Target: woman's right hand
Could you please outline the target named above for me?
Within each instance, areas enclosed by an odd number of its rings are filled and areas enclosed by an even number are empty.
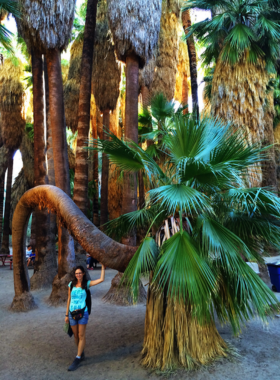
[[[69,323],[69,317],[67,316],[65,316],[65,322],[68,323]]]

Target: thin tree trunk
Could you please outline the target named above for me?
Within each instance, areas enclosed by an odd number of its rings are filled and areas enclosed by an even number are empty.
[[[2,243],[1,252],[5,254],[10,254],[9,247],[10,223],[9,224],[10,215],[11,190],[12,186],[13,164],[13,153],[12,151],[9,158],[8,169],[7,179],[6,190],[5,208],[4,217],[3,236]]]
[[[79,99],[78,124],[78,130],[76,154],[75,166],[74,189],[73,199],[76,204],[85,215],[87,215],[88,203],[88,150],[84,148],[88,147],[88,138],[90,123],[91,82],[94,44],[97,6],[98,0],[88,0],[85,26],[81,68],[82,66],[81,77]],[[75,244],[76,262],[78,265],[82,265],[86,268],[86,253],[79,244]]]
[[[150,92],[148,87],[143,85],[140,90],[142,97],[142,104],[144,108],[146,108],[150,106],[151,104],[151,97]]]
[[[36,215],[35,210],[32,214],[31,227],[31,232],[29,244],[30,245],[35,249],[36,243]]]
[[[56,213],[59,219],[59,224],[64,225],[71,233],[71,234],[91,256],[106,266],[123,272],[136,251],[136,247],[127,246],[116,242],[107,236],[94,226],[69,197],[62,191],[58,188],[50,185],[44,185],[35,187],[24,194],[18,203],[14,213],[12,228],[14,264],[14,276],[15,296],[12,305],[12,309],[16,311],[25,311],[34,307],[34,301],[29,292],[29,288],[28,275],[26,274],[25,253],[25,239],[27,222],[33,209],[38,206],[41,208],[47,208]]]
[[[2,238],[3,220],[3,213],[4,207],[3,209],[4,203],[4,192],[5,178],[5,174],[0,180],[0,219],[0,249],[1,251]]]
[[[186,107],[183,112],[183,114],[187,114],[188,112],[188,80],[187,75],[184,75],[183,77],[182,94],[182,104],[185,108]]]
[[[193,36],[192,36],[187,39],[187,43],[189,56],[190,67],[191,85],[192,97],[193,113],[197,118],[198,120],[199,116],[198,91],[197,74],[197,59],[195,45]],[[191,25],[191,21],[190,12],[191,11],[187,10],[183,12],[182,13],[182,21],[185,34],[189,33],[188,32],[188,29]]]
[[[78,129],[75,170],[74,191],[73,200],[85,215],[87,210],[88,186],[88,168],[87,163],[88,157],[87,144],[90,122],[90,111],[91,89],[91,80],[93,59],[93,55],[95,32],[96,18],[97,4],[98,0],[88,0],[84,37],[84,40],[81,67],[82,67],[79,100]]]
[[[52,135],[54,161],[55,177],[56,186],[63,190],[66,194],[70,196],[69,166],[67,150],[66,131],[64,110],[63,91],[62,76],[61,69],[60,52],[56,49],[49,49],[46,54],[48,74],[49,92],[50,116]],[[58,257],[58,274],[53,283],[53,289],[49,300],[54,304],[65,302],[67,298],[67,283],[71,277],[70,273],[75,265],[74,241],[66,229],[59,225],[58,228],[58,242],[59,246]]]
[[[45,114],[46,120],[45,120],[47,132],[47,152],[48,184],[55,186],[55,182],[54,161],[53,156],[52,137],[52,133],[50,120],[49,105],[49,92],[48,77],[47,68],[46,57],[44,57],[44,73],[45,95]],[[57,261],[56,252],[56,244],[55,240],[57,232],[56,215],[50,213],[50,244],[55,255],[55,261]],[[56,263],[57,268],[57,262]]]
[[[138,56],[131,54],[126,59],[126,93],[125,116],[125,138],[126,138],[138,143],[138,88],[139,66]],[[124,177],[123,193],[122,214],[125,214],[137,210],[137,174],[125,174]],[[136,233],[132,232],[131,234],[127,235],[122,238],[122,243],[135,246],[136,244]]]
[[[45,155],[45,142],[44,97],[43,74],[43,62],[42,55],[33,52],[32,57],[33,92],[34,133],[34,186],[47,184],[46,162]],[[52,246],[50,244],[50,217],[48,211],[36,209],[35,211],[36,217],[36,255],[34,273],[30,281],[32,290],[44,287],[48,287],[52,282],[56,274],[56,264],[55,253]]]
[[[126,57],[126,92],[125,115],[125,138],[126,138],[138,143],[138,110],[139,66],[138,56],[132,54]],[[122,215],[137,210],[137,174],[124,174],[123,188],[123,192]],[[122,286],[115,286],[120,280],[122,273],[119,273],[113,278],[109,292],[105,295],[103,299],[112,303],[126,305],[132,305],[132,299],[128,295],[127,289],[122,289],[127,287],[123,283]],[[136,231],[133,232],[122,237],[122,243],[127,245],[134,246],[136,245]],[[139,281],[139,286],[140,288],[139,293],[144,297],[146,293],[141,281]]]
[[[98,168],[98,152],[94,150],[93,155],[93,178],[95,186],[95,193],[93,197],[93,224],[97,226],[99,226],[100,222],[99,221],[99,207],[98,203],[99,193],[99,187]],[[93,139],[97,139],[98,138],[97,131],[97,125],[93,126],[92,133]]]
[[[109,167],[109,162],[108,158],[106,154],[102,154],[102,167],[101,188],[101,196],[100,217],[100,225],[103,226],[104,224],[108,222],[108,189]],[[103,124],[107,133],[110,127],[110,111],[106,109],[103,113]],[[103,139],[106,140],[108,139],[108,135],[103,131]]]

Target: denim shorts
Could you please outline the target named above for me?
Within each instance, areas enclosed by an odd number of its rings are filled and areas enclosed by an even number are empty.
[[[85,325],[89,322],[88,321],[89,316],[88,311],[85,311],[82,319],[81,319],[77,321],[75,321],[72,317],[70,311],[69,314],[69,318],[70,326],[74,326],[79,324],[80,325]]]

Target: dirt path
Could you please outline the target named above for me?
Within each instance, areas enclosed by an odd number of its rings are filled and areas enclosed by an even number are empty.
[[[47,305],[45,301],[50,293],[50,289],[33,292],[38,308],[28,313],[13,313],[8,310],[14,294],[13,285],[13,273],[9,268],[0,266],[0,313],[1,327],[0,380],[50,380],[66,379],[101,380],[181,379],[208,380],[259,380],[280,379],[280,319],[276,318],[268,326],[264,326],[258,321],[250,321],[240,338],[233,338],[229,327],[219,328],[223,338],[228,340],[238,349],[241,356],[239,361],[220,360],[211,366],[195,372],[178,371],[174,373],[160,375],[144,369],[140,366],[140,354],[143,337],[145,310],[145,306],[121,307],[104,304],[100,301],[109,288],[111,280],[116,272],[112,270],[106,270],[106,279],[104,283],[92,289],[93,302],[92,311],[87,329],[86,360],[76,372],[70,373],[66,370],[75,356],[74,340],[66,335],[63,330],[65,307],[52,308]],[[90,276],[94,279],[99,276],[100,271],[92,271]]]

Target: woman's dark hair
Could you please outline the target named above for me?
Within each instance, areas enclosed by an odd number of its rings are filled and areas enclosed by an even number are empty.
[[[81,270],[84,275],[83,276],[82,285],[82,289],[87,289],[87,280],[85,274],[86,273],[84,267],[82,266],[78,266],[74,268],[74,280],[73,278],[72,283],[74,288],[77,284],[77,279],[75,275],[75,273],[78,269]]]

